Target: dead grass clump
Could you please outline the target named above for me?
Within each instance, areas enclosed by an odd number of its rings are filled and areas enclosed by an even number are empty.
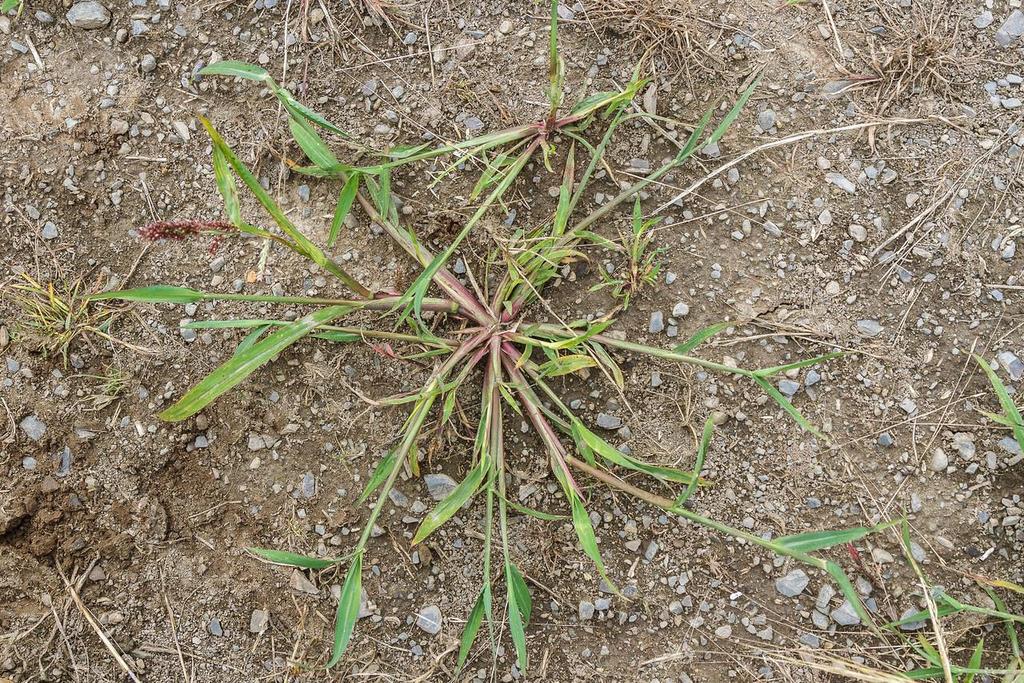
[[[876,86],[875,101],[876,113],[882,114],[895,104],[913,95],[930,92],[943,96],[949,95],[956,74],[963,71],[967,59],[958,52],[959,23],[947,10],[940,9],[936,3],[926,7],[915,3],[912,7],[905,9],[878,5],[880,24],[870,32],[865,61],[875,77],[867,82]]]
[[[700,6],[690,0],[595,0],[587,5],[586,18],[597,29],[611,33],[621,40],[615,47],[623,47],[636,56],[648,54],[662,58],[669,67],[682,70],[688,73],[714,70],[721,60],[710,48],[710,42],[699,28],[709,23],[698,15]]]

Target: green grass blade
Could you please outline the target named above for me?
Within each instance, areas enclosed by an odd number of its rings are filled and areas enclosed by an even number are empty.
[[[825,569],[837,584],[845,598],[849,601],[855,612],[864,624],[868,626],[872,631],[877,632],[878,630],[872,618],[863,603],[856,589],[841,566],[832,561],[826,561]]]
[[[241,61],[231,60],[223,60],[206,66],[199,71],[200,75],[217,75],[240,78],[250,80],[268,82],[272,81],[268,72],[264,69],[258,66]]]
[[[514,563],[510,561],[508,564],[510,583],[516,606],[522,615],[524,625],[528,624],[532,613],[532,599],[524,578]]]
[[[381,486],[388,477],[393,467],[397,454],[395,450],[391,450],[379,461],[365,487],[357,500],[357,504],[362,504],[375,490]]]
[[[350,567],[341,592],[336,615],[334,644],[331,658],[325,668],[330,669],[340,661],[346,650],[356,623],[358,619],[361,594],[361,582],[362,554],[357,554]]]
[[[721,322],[699,330],[684,342],[674,347],[674,352],[681,354],[689,354],[699,346],[712,337],[718,334],[731,326],[736,324],[732,322]]]
[[[522,610],[519,604],[512,572],[517,571],[511,561],[505,561],[505,570],[508,608],[509,629],[517,655],[517,663],[520,670],[525,672],[528,665],[528,654],[525,636],[525,625],[523,619]]]
[[[984,358],[976,354],[971,354],[988,378],[997,396],[1008,422],[1009,422],[1015,439],[1022,450],[1024,450],[1024,421],[1019,410],[1009,394],[1001,379],[992,369]]]
[[[824,440],[828,438],[823,434],[806,419],[780,391],[767,381],[761,377],[752,374],[752,379],[791,416],[793,420],[805,430],[815,435]]]
[[[340,167],[339,161],[324,141],[306,121],[292,116],[289,120],[289,127],[296,142],[310,161],[316,166],[326,172],[337,171]]]
[[[742,111],[749,99],[760,82],[760,77],[753,81],[747,89],[742,93],[728,113],[705,143],[705,146],[719,141],[726,133]]]
[[[249,349],[270,329],[271,325],[264,325],[252,330],[239,344],[236,348],[234,354],[236,356],[240,354],[243,354]]]
[[[351,173],[341,191],[340,191],[327,242],[328,247],[333,247],[340,233],[340,229],[352,206],[358,192],[361,176],[358,172]]]
[[[457,677],[468,657],[482,622],[485,610],[485,589],[482,589],[468,617],[461,636],[456,668],[455,675]]]
[[[984,638],[981,638],[972,654],[967,667],[969,671],[963,679],[963,683],[973,683],[976,673],[981,667],[983,652],[984,654]]]
[[[568,487],[566,482],[563,482],[563,487],[570,501],[573,525],[582,548],[594,564],[600,575],[617,594],[618,589],[608,576],[599,550],[591,521],[585,507],[575,491]]]
[[[234,177],[231,173],[228,163],[221,149],[215,146],[213,150],[212,159],[217,187],[224,201],[225,212],[230,222],[237,226],[242,225],[240,202]]]
[[[839,530],[830,530],[816,531],[780,537],[774,540],[773,542],[793,551],[808,553],[829,548],[837,545],[854,542],[879,531],[893,524],[889,523],[871,527],[857,527]]]
[[[159,418],[173,422],[183,420],[197,413],[218,397],[244,380],[253,372],[289,346],[314,330],[317,326],[325,324],[353,310],[351,306],[330,306],[318,310],[295,322],[280,328],[254,345],[244,353],[234,356],[206,377],[173,405],[160,413]]]
[[[372,293],[326,256],[321,249],[309,240],[288,218],[247,167],[241,162],[216,130],[210,121],[203,117],[199,117],[214,146],[220,149],[225,159],[242,181],[285,234],[293,240],[295,249],[342,281],[350,289],[364,298],[371,298]]]
[[[318,570],[329,568],[343,561],[342,559],[328,558],[321,558],[302,555],[290,552],[249,546],[246,550],[256,556],[269,562],[276,564],[300,568]]]
[[[558,49],[558,0],[551,0],[550,15],[549,44],[549,83],[548,98],[550,107],[549,116],[553,118],[561,104],[563,93],[563,86],[565,70],[565,66]]]
[[[833,352],[783,365],[764,368],[754,371],[755,375],[765,378],[792,370],[810,366],[833,359],[844,354],[840,352]]]
[[[129,301],[156,303],[189,304],[201,301],[206,297],[203,292],[182,287],[163,285],[155,285],[100,293],[89,296],[89,300],[104,300],[115,299]]]
[[[467,475],[465,479],[456,486],[454,490],[427,514],[421,523],[412,541],[412,545],[418,544],[449,519],[465,504],[471,499],[480,486],[487,472],[489,465],[485,459],[481,459],[478,463]]]
[[[690,472],[686,472],[673,468],[648,464],[625,455],[602,438],[585,427],[581,421],[574,419],[571,423],[572,436],[580,448],[592,451],[608,462],[624,468],[643,473],[662,481],[667,481],[690,484],[693,480]]]
[[[518,503],[505,497],[504,501],[509,507],[523,514],[545,521],[560,521],[567,520],[568,516],[543,512]]]
[[[702,471],[707,452],[710,445],[714,430],[714,423],[711,417],[707,417],[703,430],[702,437],[697,450],[694,467],[691,473],[691,479],[687,487],[674,502],[677,507],[682,506],[691,496],[695,491],[700,480],[700,472]]]

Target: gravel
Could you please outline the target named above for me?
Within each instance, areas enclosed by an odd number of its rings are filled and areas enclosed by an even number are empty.
[[[623,422],[619,417],[605,413],[599,413],[596,420],[598,426],[603,429],[612,430],[616,430],[623,426]]]

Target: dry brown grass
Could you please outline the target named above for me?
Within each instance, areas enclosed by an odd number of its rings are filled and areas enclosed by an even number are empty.
[[[959,22],[947,8],[943,8],[939,2],[919,4],[915,2],[910,8],[901,8],[880,4],[876,4],[879,23],[866,32],[868,38],[863,59],[874,76],[863,84],[874,86],[874,113],[881,115],[894,105],[912,96],[930,92],[945,97],[949,95],[957,73],[962,71],[969,60],[958,50]]]
[[[691,0],[592,0],[587,3],[586,19],[598,30],[608,32],[617,38],[616,49],[623,48],[638,57],[645,55],[661,58],[669,68],[682,70],[688,74],[709,72],[721,66],[721,57],[712,46],[720,43],[711,35],[719,33],[722,29],[699,15],[701,5]]]

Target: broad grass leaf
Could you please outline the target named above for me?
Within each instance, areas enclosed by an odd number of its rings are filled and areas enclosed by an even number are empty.
[[[353,172],[349,176],[340,192],[333,217],[327,242],[328,247],[333,247],[338,238],[342,224],[350,211],[358,192],[361,176],[359,173]]]
[[[591,521],[585,508],[575,491],[568,489],[567,494],[570,499],[573,525],[583,550],[593,562],[602,578],[607,582],[614,592],[619,593],[618,589],[612,582],[608,576],[599,550]]]
[[[707,340],[737,323],[731,322],[722,322],[700,329],[684,342],[674,347],[673,352],[680,354],[688,354]]]
[[[816,531],[780,537],[773,541],[789,550],[808,553],[829,548],[837,545],[854,542],[878,531],[881,527],[856,527],[840,530],[830,530]]]
[[[453,491],[428,513],[421,523],[412,541],[412,545],[416,545],[423,540],[450,518],[469,501],[476,492],[482,482],[487,470],[488,462],[482,458],[473,469],[469,472],[464,480],[457,485]]]
[[[289,121],[289,127],[296,142],[310,161],[316,166],[326,172],[336,171],[340,167],[340,163],[333,153],[316,131],[302,119],[291,117]]]
[[[206,297],[203,292],[182,287],[166,285],[156,285],[99,293],[88,297],[92,300],[104,300],[113,299],[142,302],[157,303],[187,304],[201,301]]]
[[[329,670],[340,661],[346,650],[356,623],[358,619],[361,595],[361,584],[362,554],[357,554],[350,567],[341,592],[336,615],[334,643],[331,659],[326,666]]]
[[[292,344],[308,334],[316,328],[351,311],[352,306],[330,306],[318,310],[293,323],[281,327],[242,353],[235,355],[201,381],[173,405],[160,413],[160,419],[173,422],[183,420],[197,413],[212,401],[244,380],[256,370]]]
[[[245,62],[234,60],[223,60],[209,65],[201,69],[199,73],[204,76],[209,75],[217,75],[240,78],[257,81],[270,81],[271,79],[268,72],[261,67]]]
[[[979,366],[987,376],[997,396],[1008,422],[1009,422],[1015,439],[1023,451],[1024,449],[1024,421],[1018,408],[1011,397],[1002,381],[989,365],[985,359],[976,354],[972,354]]]
[[[248,547],[247,551],[269,562],[276,564],[300,568],[318,570],[325,569],[336,565],[343,560],[334,558],[322,558],[302,555],[290,552],[256,547]]]
[[[480,593],[466,621],[460,641],[460,645],[457,659],[456,676],[460,672],[466,661],[481,625],[485,610],[485,588]]]
[[[776,401],[783,410],[791,416],[795,422],[805,430],[815,435],[824,440],[828,438],[811,424],[793,405],[779,390],[770,383],[761,377],[753,374],[752,378],[772,399]]]
[[[397,455],[396,450],[391,450],[379,461],[363,490],[357,500],[357,504],[363,503],[375,490],[381,486],[388,477],[394,466]]]

